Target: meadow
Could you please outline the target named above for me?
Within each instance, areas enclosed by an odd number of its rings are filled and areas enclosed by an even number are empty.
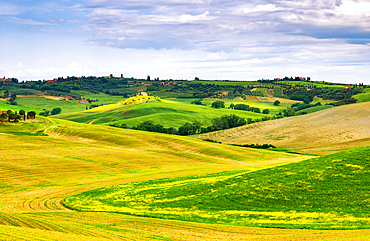
[[[62,113],[82,112],[92,104],[86,103],[77,104],[78,100],[60,100],[48,98],[41,96],[33,96],[31,97],[17,97],[16,101],[18,105],[10,105],[6,104],[6,101],[0,101],[0,109],[7,110],[9,109],[14,110],[22,110],[28,111],[32,110],[37,112],[35,113],[39,113],[46,109],[51,111],[54,108],[58,107],[62,109]],[[79,91],[78,93],[86,99],[96,99],[100,101],[91,103],[93,104],[99,104],[97,105],[106,104],[104,105],[116,103],[122,100],[124,98],[121,96],[114,96],[103,94],[104,93],[96,94],[89,93],[87,92]]]
[[[357,102],[360,103],[365,102],[369,102],[370,100],[370,89],[366,88],[363,93],[352,96],[356,99],[357,99]]]
[[[370,229],[370,209],[368,205],[370,176],[370,146],[355,149],[304,161],[256,171],[242,170],[192,176],[156,180],[111,186],[89,191],[73,196],[65,198],[63,202],[66,206],[79,211],[96,211],[121,213],[139,216],[154,217],[206,223],[264,227],[330,229]]]
[[[328,84],[317,81],[308,82],[300,81],[292,81],[288,80],[290,81],[275,81],[274,83],[280,84],[284,84],[294,86],[311,86],[313,85],[317,87],[318,88],[342,88],[346,85],[344,84]]]
[[[73,101],[60,101],[42,97],[17,97],[18,106],[11,106],[0,100],[0,109],[40,111],[57,107],[62,107],[62,114],[47,118],[39,117],[35,120],[17,123],[0,123],[0,240],[244,240],[370,240],[368,195],[370,147],[365,147],[349,150],[356,147],[370,145],[368,122],[370,114],[370,102],[337,107],[325,105],[304,109],[310,114],[256,123],[232,129],[190,137],[171,135],[110,127],[109,124],[124,124],[134,125],[149,120],[170,127],[177,127],[187,122],[201,121],[207,127],[212,119],[228,114],[234,114],[246,118],[260,118],[267,115],[229,109],[216,109],[209,107],[217,99],[204,99],[205,106],[190,104],[194,99],[166,99],[159,101],[126,105],[122,102],[122,96],[112,96],[101,93],[95,94],[79,90],[74,92],[88,99],[100,99],[95,104],[106,104],[93,109],[85,110],[91,104],[77,104]],[[275,115],[298,101],[269,97],[247,96],[246,100],[223,100],[227,108],[231,104],[245,104],[262,109],[269,109]],[[234,146],[227,144],[266,144],[278,146],[277,151],[257,149]],[[357,97],[360,102],[368,101],[367,91]],[[219,141],[226,144],[207,142],[206,138]],[[282,102],[279,106],[272,105],[275,100]],[[220,82],[220,84],[235,84],[235,82]]]
[[[140,104],[126,105],[119,105],[119,104],[100,107],[87,111],[77,113],[63,114],[56,116],[58,118],[69,120],[82,123],[90,123],[107,125],[111,124],[122,125],[123,123],[133,126],[148,120],[152,120],[156,124],[160,124],[166,127],[178,127],[183,125],[187,122],[192,123],[196,121],[200,122],[205,126],[211,125],[212,119],[225,115],[235,114],[246,119],[249,118],[255,119],[263,117],[267,115],[256,113],[236,110],[224,108],[220,109],[211,108],[211,103],[216,100],[207,100],[208,104],[209,105],[205,106],[190,104],[191,100],[163,99],[165,100]],[[274,106],[269,104],[265,106]]]
[[[278,241],[287,238],[299,240],[303,237],[312,238],[318,233],[314,231],[299,232],[294,230],[288,231],[276,229],[250,229],[246,227],[235,227],[227,225],[213,225],[171,220],[151,219],[143,217],[136,217],[113,213],[89,212],[75,212],[62,205],[61,201],[69,196],[108,186],[167,178],[174,178],[231,171],[230,173],[244,173],[311,158],[306,156],[230,146],[202,141],[193,138],[121,129],[97,125],[87,125],[61,120],[40,118],[17,124],[0,125],[0,141],[1,145],[0,160],[0,240],[88,240],[121,239],[149,240],[153,239],[176,240],[180,239],[191,240],[213,240],[219,238],[249,239],[247,237],[258,237],[265,240],[275,236]],[[370,233],[366,233],[339,231],[334,233],[322,231],[320,237],[339,237],[351,235],[358,237],[369,237]],[[32,135],[41,130],[45,132],[43,136]]]
[[[361,146],[370,145],[370,130],[368,127],[368,122],[370,114],[370,102],[354,104],[325,109],[314,113],[275,120],[256,123],[227,130],[219,131],[200,135],[195,137],[202,139],[210,139],[230,144],[262,144],[266,143],[271,144],[279,148],[289,148],[299,152],[320,155],[324,155]]]

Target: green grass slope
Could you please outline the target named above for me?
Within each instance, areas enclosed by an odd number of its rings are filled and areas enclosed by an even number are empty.
[[[368,89],[364,89],[364,92],[360,94],[358,94],[353,96],[356,100],[357,98],[357,102],[360,103],[365,102],[369,102],[370,100],[370,89],[366,88]]]
[[[17,97],[16,101],[18,105],[12,105],[6,104],[6,101],[0,101],[0,109],[7,110],[9,109],[14,110],[20,110],[22,109],[26,111],[34,110],[37,114],[45,109],[50,111],[54,108],[58,107],[62,109],[62,114],[68,113],[79,112],[85,111],[91,104],[87,103],[77,104],[78,100],[71,100],[71,101],[51,99],[40,96],[38,97],[33,96],[31,97]],[[100,101],[91,103],[93,104],[99,104],[97,105],[106,104],[104,105],[115,103],[122,100],[122,96],[112,96],[104,94],[103,93],[99,94],[86,93],[81,91],[79,94],[83,96],[87,99],[96,99]]]
[[[113,105],[97,108],[79,113],[75,113],[56,116],[59,118],[82,123],[90,123],[107,125],[110,124],[115,124],[120,125],[124,123],[130,125],[136,125],[145,121],[152,120],[155,124],[160,124],[166,127],[178,127],[183,125],[187,122],[191,123],[197,121],[201,122],[205,126],[211,125],[211,120],[219,117],[223,115],[235,114],[241,117],[255,119],[264,117],[266,115],[256,113],[227,109],[217,109],[206,106],[193,105],[189,103],[183,103],[171,100],[163,100],[160,102],[153,102],[131,105]]]
[[[246,171],[236,171],[197,176],[166,179],[112,186],[90,191],[66,198],[63,202],[71,208],[82,211],[96,211],[119,212],[137,215],[201,222],[271,227],[300,228],[337,229],[370,228],[370,207],[369,203],[370,191],[370,146],[352,150],[290,164],[252,172]]]
[[[370,102],[354,104],[336,107],[305,115],[257,123],[227,130],[209,133],[197,136],[197,138],[203,139],[207,138],[220,141],[223,143],[238,144],[261,144],[268,143],[280,148],[289,148],[300,152],[323,155],[354,148],[359,146],[370,145],[370,128],[368,128],[368,124],[370,117]]]

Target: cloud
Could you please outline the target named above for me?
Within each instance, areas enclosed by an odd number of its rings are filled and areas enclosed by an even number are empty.
[[[11,17],[7,19],[7,21],[12,23],[28,25],[39,26],[43,26],[50,25],[50,23],[42,22],[31,19],[26,19],[15,17]]]
[[[285,0],[255,1],[249,1],[233,0],[229,1],[207,0],[195,0],[191,1],[179,0],[168,0],[164,1],[154,0],[130,0],[124,1],[102,0],[90,0],[88,6],[92,10],[87,16],[89,20],[84,30],[93,32],[95,36],[90,41],[120,48],[139,48],[148,49],[152,48],[207,49],[211,51],[233,51],[247,42],[252,42],[263,36],[286,35],[298,35],[309,36],[320,39],[343,39],[348,42],[359,41],[366,44],[369,38],[370,21],[363,9],[364,3],[360,1],[355,2],[350,0],[313,0],[290,1]],[[122,41],[116,42],[117,38]],[[217,41],[217,46],[213,44]]]
[[[6,3],[0,2],[0,15],[17,15],[21,13],[22,11],[17,7],[8,3]]]

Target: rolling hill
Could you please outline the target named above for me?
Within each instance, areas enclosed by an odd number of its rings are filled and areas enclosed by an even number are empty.
[[[271,235],[271,230],[236,229],[232,227],[150,219],[110,213],[96,213],[74,212],[62,205],[61,200],[68,196],[107,186],[142,181],[236,170],[252,171],[305,159],[310,157],[275,152],[235,147],[201,141],[188,137],[175,136],[114,128],[105,126],[81,124],[57,119],[40,118],[23,123],[0,125],[0,132],[0,185],[0,240],[100,240],[123,239],[150,240],[154,237],[172,239],[195,239],[210,240],[216,237],[223,238],[232,237],[241,239],[256,232],[263,233],[260,235]],[[295,231],[288,232],[276,230],[276,237],[295,237]],[[312,237],[313,232],[306,232],[307,237]]]
[[[223,115],[235,114],[241,117],[255,119],[263,117],[267,115],[251,112],[234,110],[232,109],[219,109],[211,108],[210,105],[206,106],[196,105],[188,103],[165,99],[160,102],[152,102],[129,105],[113,104],[92,109],[87,111],[68,114],[62,114],[55,117],[58,118],[83,123],[89,123],[106,125],[115,124],[119,126],[123,124],[136,125],[145,121],[151,120],[156,124],[160,124],[166,127],[178,127],[183,125],[187,122],[192,123],[196,121],[200,122],[205,126],[211,125],[211,120],[219,117]]]
[[[266,143],[271,144],[280,148],[290,148],[300,152],[315,154],[328,154],[370,144],[370,130],[369,126],[370,112],[370,101],[364,103],[354,104],[337,107],[320,111],[315,113],[264,122],[257,123],[227,130],[200,135],[196,137],[202,139],[207,138],[231,144],[262,144]]]
[[[225,224],[270,227],[332,229],[343,229],[370,228],[370,208],[368,204],[370,184],[370,147],[368,146],[326,156],[285,165],[252,172],[248,171],[231,171],[212,174],[155,180],[112,186],[86,192],[64,199],[63,203],[76,210],[88,211],[115,212],[143,216],[199,222]]]

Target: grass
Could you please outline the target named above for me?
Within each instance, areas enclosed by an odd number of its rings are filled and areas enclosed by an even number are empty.
[[[232,129],[204,134],[197,136],[197,138],[204,139],[210,139],[229,144],[262,144],[266,143],[271,144],[279,148],[290,148],[301,153],[308,153],[318,155],[324,155],[361,146],[370,145],[370,131],[368,127],[368,117],[370,113],[370,102],[354,104],[325,109],[314,113],[257,123]]]
[[[356,99],[357,99],[358,104],[359,103],[368,102],[370,101],[370,89],[366,88],[363,93],[352,96]]]
[[[265,109],[269,109],[271,115],[275,115],[281,112],[286,108],[291,106],[291,103],[282,103],[278,106],[274,106],[274,101],[270,102],[265,102],[257,100],[252,100],[254,101],[248,100],[236,100],[222,99],[221,101],[225,102],[225,107],[228,108],[232,102],[235,106],[235,104],[244,104],[248,105],[252,107],[260,108],[261,110]],[[185,103],[188,104],[197,99],[174,99],[173,101],[181,103]],[[203,99],[202,103],[203,103],[210,107],[212,103],[218,100],[214,99]]]
[[[18,110],[22,109],[26,111],[34,110],[37,113],[41,112],[45,109],[50,111],[54,108],[59,107],[62,109],[62,114],[68,113],[81,112],[87,109],[85,108],[90,106],[90,103],[77,104],[78,100],[69,101],[63,100],[56,100],[50,99],[43,97],[17,97],[15,101],[19,104],[15,106],[6,104],[4,101],[0,101],[0,109],[7,110],[7,109]],[[121,96],[112,96],[104,94],[98,94],[86,93],[85,98],[88,99],[98,99],[99,101],[92,104],[106,104],[104,105],[116,103],[124,98]],[[84,94],[82,91],[80,94]]]
[[[318,106],[312,107],[298,111],[297,110],[296,114],[301,114],[299,113],[306,112],[308,114],[323,110],[332,108],[334,106],[330,105],[321,105],[323,106]]]
[[[140,218],[116,214],[72,212],[61,204],[61,200],[65,197],[105,186],[158,179],[245,169],[256,170],[270,166],[301,160],[308,157],[290,154],[235,147],[201,141],[192,138],[121,129],[95,125],[88,125],[48,118],[38,118],[24,123],[0,125],[0,239],[31,240],[106,240],[131,238],[137,240],[166,239],[210,240],[219,237],[224,238],[233,237],[239,239],[248,236],[249,229],[236,229],[232,227]],[[38,130],[43,130],[48,136],[33,136]],[[252,232],[262,232],[267,236],[272,230],[256,230]],[[287,235],[293,237],[294,233],[284,232],[283,236]],[[276,230],[276,236],[282,231]]]
[[[82,123],[89,123],[109,125],[110,124],[116,124],[120,125],[124,123],[130,125],[136,125],[145,121],[150,120],[157,124],[160,124],[166,127],[178,127],[183,125],[187,122],[191,123],[197,121],[201,122],[205,126],[211,125],[211,120],[219,117],[223,115],[235,114],[241,117],[254,119],[263,117],[266,115],[256,113],[227,109],[217,109],[206,106],[192,105],[186,101],[178,100],[163,100],[160,102],[151,102],[133,105],[112,105],[93,109],[88,111],[63,115],[59,115],[58,118],[65,119]]]
[[[345,229],[370,228],[370,208],[368,204],[370,176],[370,147],[360,148],[304,161],[266,169],[253,172],[240,170],[204,175],[155,180],[143,182],[111,186],[86,192],[66,198],[63,202],[69,207],[81,211],[94,211],[117,212],[136,215],[199,222],[252,226],[294,228],[329,229]]]
[[[281,83],[294,86],[298,85],[299,86],[303,85],[306,86],[311,86],[313,85],[317,87],[318,88],[342,88],[346,85],[344,84],[330,84],[330,85],[314,81],[310,82],[296,81],[277,81],[278,84],[282,84]]]

